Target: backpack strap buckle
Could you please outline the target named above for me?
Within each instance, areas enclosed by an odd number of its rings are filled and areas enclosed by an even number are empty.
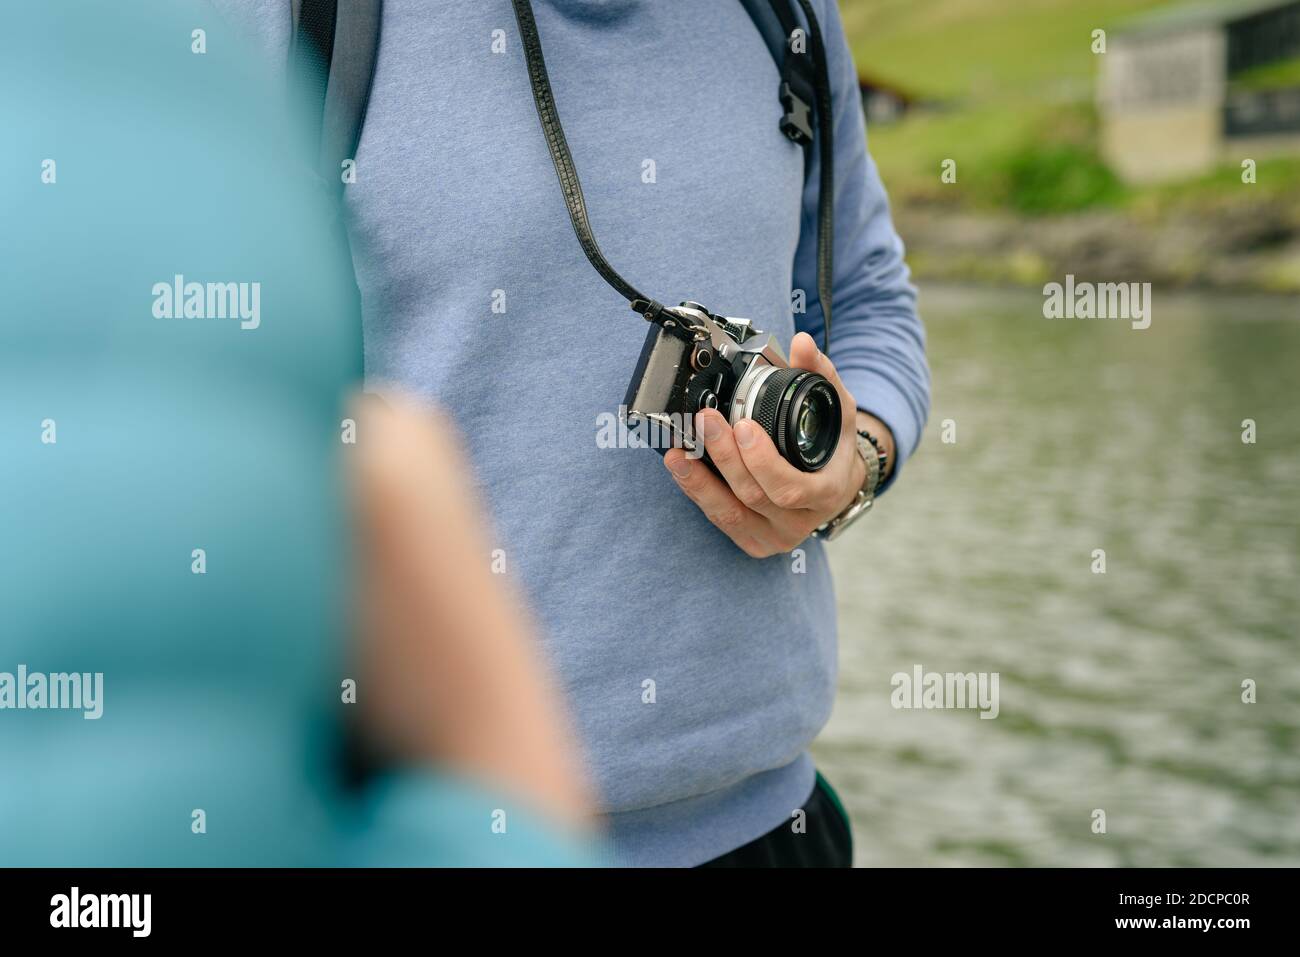
[[[784,111],[779,126],[782,133],[791,140],[803,146],[809,146],[813,143],[812,106],[816,90],[813,75],[813,63],[806,50],[807,38],[802,29],[797,27],[786,36],[784,54],[781,66],[781,84],[779,88],[779,99]]]
[[[793,90],[790,83],[782,82],[779,91],[779,99],[785,112],[780,121],[779,126],[782,133],[793,142],[806,146],[813,142],[811,104]]]

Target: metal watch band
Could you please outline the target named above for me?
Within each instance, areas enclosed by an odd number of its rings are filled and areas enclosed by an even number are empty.
[[[834,540],[855,520],[870,510],[874,502],[875,494],[883,483],[887,461],[887,456],[873,436],[864,430],[857,430],[858,450],[866,466],[866,475],[862,485],[854,499],[846,509],[813,532],[814,537],[827,541]]]

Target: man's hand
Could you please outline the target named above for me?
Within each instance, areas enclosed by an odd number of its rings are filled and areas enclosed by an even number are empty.
[[[856,404],[829,359],[818,350],[812,338],[801,332],[792,342],[790,366],[823,374],[837,389],[844,414],[839,442],[829,465],[814,474],[798,470],[781,456],[771,439],[753,420],[743,419],[733,429],[718,411],[706,410],[696,414],[696,432],[703,437],[706,450],[726,481],[721,480],[699,460],[690,460],[682,449],[672,449],[665,456],[665,464],[679,485],[713,523],[751,557],[764,558],[793,549],[821,525],[847,508],[865,481],[866,466],[857,450],[855,430],[862,427],[884,445],[890,469],[894,460],[892,434],[878,419],[856,410]]]

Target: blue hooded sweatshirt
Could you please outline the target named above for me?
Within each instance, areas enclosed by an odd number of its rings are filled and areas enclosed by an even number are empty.
[[[546,647],[576,720],[623,861],[647,865],[695,865],[748,842],[782,823],[810,796],[815,775],[807,749],[830,715],[836,681],[836,614],[832,580],[822,544],[810,539],[794,554],[755,560],[744,554],[679,491],[656,452],[608,439],[647,327],[591,268],[575,239],[535,111],[510,1],[415,3],[386,2],[376,73],[345,206],[363,307],[367,383],[397,385],[447,408],[468,438],[477,479],[491,508],[493,553],[465,560],[492,562],[522,586],[545,633]],[[667,304],[690,298],[776,334],[786,348],[796,331],[823,334],[816,279],[817,162],[778,132],[777,67],[741,3],[719,0],[532,0],[557,104],[584,188],[594,231],[608,260],[637,287]],[[833,0],[812,0],[827,43],[834,107],[835,214],[834,333],[828,352],[860,407],[882,419],[895,434],[900,467],[916,446],[928,411],[929,379],[916,298],[866,139],[856,71]],[[285,60],[290,29],[289,0],[211,0],[258,36],[271,56]]]

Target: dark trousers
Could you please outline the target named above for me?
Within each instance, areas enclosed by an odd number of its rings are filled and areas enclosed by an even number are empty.
[[[748,844],[701,865],[708,867],[852,867],[852,837],[849,819],[837,795],[819,772],[812,793],[804,804],[802,822],[796,816]]]

